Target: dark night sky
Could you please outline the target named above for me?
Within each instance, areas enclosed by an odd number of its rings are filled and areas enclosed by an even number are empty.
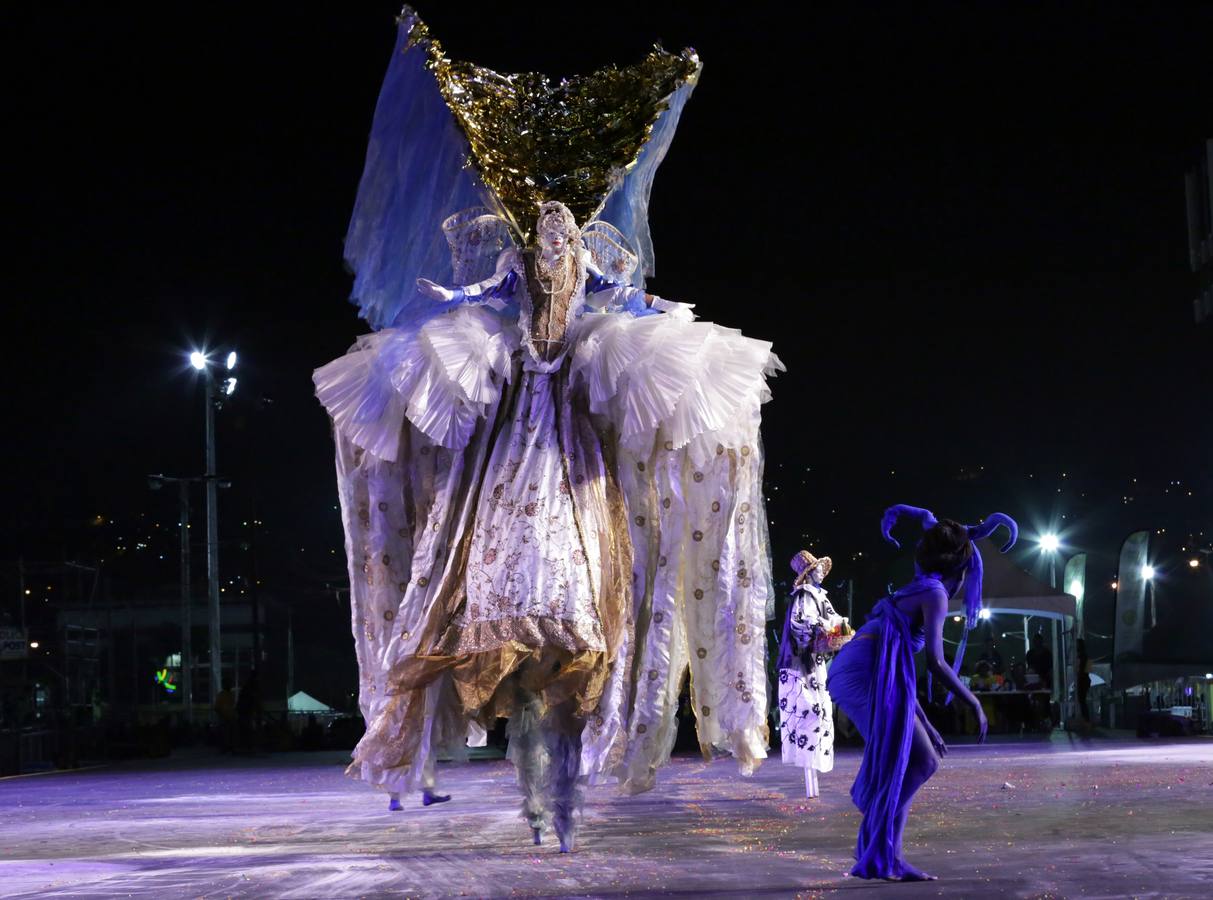
[[[789,368],[765,413],[777,562],[807,533],[838,559],[871,542],[880,507],[902,500],[969,517],[997,507],[1034,524],[1066,506],[1042,507],[1063,471],[1089,495],[1068,512],[1077,542],[1111,541],[1162,516],[1176,528],[1212,532],[1213,332],[1191,323],[1194,280],[1187,267],[1183,179],[1213,132],[1213,4],[916,4],[900,8],[805,4],[795,25],[782,4],[638,4],[604,16],[602,4],[516,6],[469,21],[467,4],[422,3],[421,12],[451,54],[500,69],[569,74],[640,57],[654,41],[698,49],[706,68],[653,190],[658,293],[698,303],[701,315],[771,340]],[[240,401],[221,415],[220,467],[237,478],[228,509],[260,509],[282,544],[340,554],[327,421],[311,396],[310,369],[343,352],[360,331],[340,253],[377,92],[394,36],[395,3],[335,4],[305,13],[299,4],[110,4],[9,14],[20,55],[11,61],[9,111],[10,307],[18,328],[6,354],[9,434],[3,557],[58,554],[65,535],[95,513],[121,519],[151,506],[143,474],[196,471],[201,461],[201,406],[182,356],[194,342],[235,343],[242,353]],[[1147,515],[1123,502],[1135,476],[1150,484],[1157,502]],[[1161,488],[1173,478],[1195,492],[1184,504]],[[264,392],[276,402],[260,412],[250,402]]]

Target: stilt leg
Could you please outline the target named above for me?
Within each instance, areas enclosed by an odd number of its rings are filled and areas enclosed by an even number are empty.
[[[569,705],[551,711],[545,722],[545,735],[550,761],[550,795],[552,803],[553,825],[559,839],[561,852],[568,853],[574,849],[583,796],[580,773],[581,753],[581,730],[584,724]]]
[[[542,702],[539,696],[523,689],[519,686],[516,699],[515,708],[507,727],[509,744],[508,756],[515,766],[518,785],[523,798],[522,814],[532,831],[535,844],[551,822],[551,814],[546,797],[549,774],[549,753],[541,727]]]

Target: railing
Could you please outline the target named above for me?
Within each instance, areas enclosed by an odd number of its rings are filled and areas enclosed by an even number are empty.
[[[0,774],[5,776],[52,770],[56,767],[55,762],[63,745],[63,736],[60,731],[52,729],[0,729]]]

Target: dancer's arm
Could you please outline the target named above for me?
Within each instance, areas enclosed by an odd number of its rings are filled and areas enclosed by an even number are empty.
[[[938,731],[929,720],[920,702],[916,702],[916,714],[936,751],[941,757],[946,755],[947,751],[946,743]]]
[[[669,313],[690,322],[695,317],[689,312],[695,304],[685,304],[667,300],[626,284],[611,281],[591,263],[586,263],[587,278],[585,291],[589,305],[599,308],[605,307],[631,313],[637,316],[651,315],[658,312]],[[591,295],[603,295],[588,301]]]
[[[925,595],[921,607],[925,624],[927,666],[932,675],[946,686],[949,691],[965,700],[973,710],[978,723],[978,743],[985,741],[988,724],[980,703],[946,661],[943,648],[943,629],[947,614],[948,596],[943,590],[934,590]]]
[[[417,290],[433,299],[445,303],[465,302],[474,304],[483,303],[499,310],[505,308],[505,299],[512,296],[517,280],[517,275],[513,265],[515,257],[512,251],[506,250],[499,257],[496,270],[493,275],[475,284],[448,288],[424,278],[417,278]]]

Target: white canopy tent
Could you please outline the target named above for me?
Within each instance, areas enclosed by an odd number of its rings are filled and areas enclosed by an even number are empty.
[[[334,713],[333,709],[305,692],[299,691],[288,698],[288,712],[292,714],[314,714],[321,715]]]
[[[1000,545],[989,539],[978,541],[982,556],[984,606],[993,614],[1021,615],[1025,617],[1025,633],[1029,616],[1051,619],[1053,663],[1053,698],[1063,702],[1068,695],[1068,686],[1072,680],[1069,670],[1073,655],[1071,646],[1074,635],[1073,625],[1077,612],[1077,599],[1072,595],[1041,581],[1019,567],[998,550]],[[949,601],[949,613],[963,613],[963,591]],[[1060,702],[1064,720],[1066,703]]]

